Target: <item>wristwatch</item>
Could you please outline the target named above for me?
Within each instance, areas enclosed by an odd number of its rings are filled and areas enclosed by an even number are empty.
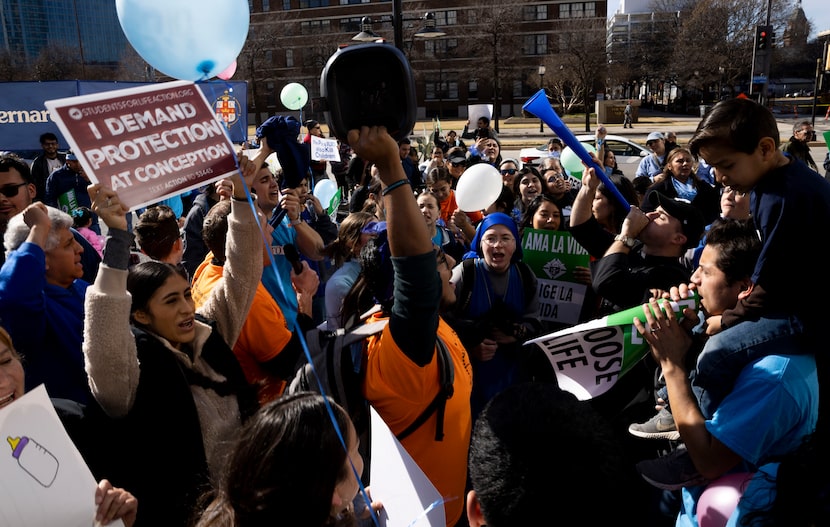
[[[625,246],[629,248],[633,248],[637,241],[635,238],[632,238],[625,235],[617,234],[613,240],[622,242]]]

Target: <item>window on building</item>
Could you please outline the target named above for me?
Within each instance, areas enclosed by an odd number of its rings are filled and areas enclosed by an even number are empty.
[[[468,97],[473,99],[477,99],[478,97],[478,85],[477,81],[473,80],[469,81],[468,82]]]
[[[312,20],[302,21],[300,25],[302,35],[303,34],[316,34],[321,32],[328,33],[330,29],[330,20],[326,19],[324,20]]]
[[[283,0],[283,10],[286,11],[290,11],[291,9],[291,0]]]
[[[457,10],[449,10],[447,11],[440,11],[434,12],[436,23],[437,26],[456,25],[457,23]]]
[[[596,17],[596,2],[585,2],[584,5],[584,16],[587,17]]]
[[[269,67],[273,65],[273,51],[271,50],[266,50],[265,53],[265,64]]]
[[[523,96],[523,88],[524,84],[522,80],[518,79],[513,81],[512,86],[512,97],[518,98]]]
[[[543,20],[547,20],[547,5],[528,5],[523,7],[523,20],[528,21]]]
[[[446,80],[442,81],[434,80],[425,82],[425,100],[452,99],[458,99],[458,82],[455,80]]]
[[[547,35],[543,34],[538,34],[536,35],[525,35],[523,38],[523,47],[525,55],[542,55],[547,54]]]
[[[596,2],[575,2],[573,3],[560,4],[559,9],[559,19],[574,18],[581,18],[596,17]]]
[[[293,49],[288,48],[290,49],[285,49],[285,57],[286,67],[293,67],[294,65],[294,60]]]
[[[270,11],[270,0],[262,0],[262,10],[263,12],[267,12]]]
[[[362,17],[351,17],[349,18],[344,18],[340,19],[339,23],[340,27],[340,31],[346,33],[358,33],[361,29],[361,21]]]
[[[275,83],[271,81],[266,82],[266,106],[269,108],[275,108],[276,106]]]
[[[428,55],[437,55],[440,57],[444,56],[454,51],[458,45],[457,39],[453,38],[447,39],[424,39],[425,53]]]
[[[299,7],[302,9],[310,8],[329,7],[329,0],[299,0]]]

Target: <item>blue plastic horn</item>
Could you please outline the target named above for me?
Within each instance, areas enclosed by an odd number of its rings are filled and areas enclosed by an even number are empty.
[[[602,167],[596,163],[582,144],[562,121],[549,104],[544,90],[540,90],[523,105],[523,110],[531,113],[540,119],[551,128],[568,147],[588,166],[594,169],[596,174],[608,189],[624,207],[626,211],[630,210],[630,205],[625,199],[614,184],[607,176]]]

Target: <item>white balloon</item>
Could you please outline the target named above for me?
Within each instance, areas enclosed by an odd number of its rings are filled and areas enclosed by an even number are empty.
[[[502,190],[503,182],[499,171],[491,165],[481,162],[466,169],[459,179],[455,191],[456,199],[459,209],[465,212],[476,212],[484,209],[496,201]]]

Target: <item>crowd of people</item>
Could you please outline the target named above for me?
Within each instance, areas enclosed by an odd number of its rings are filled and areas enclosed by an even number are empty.
[[[350,330],[364,323],[389,322],[350,350],[363,394],[442,497],[446,526],[521,525],[579,515],[585,525],[603,525],[633,516],[653,526],[708,526],[706,491],[723,478],[740,474],[743,496],[720,525],[822,525],[830,520],[830,486],[821,479],[829,459],[820,446],[828,435],[828,360],[819,339],[823,313],[805,299],[793,269],[799,252],[830,241],[830,187],[799,140],[812,132],[808,122],[797,124],[789,141],[781,143],[773,114],[753,101],[737,99],[716,104],[684,145],[669,131],[648,134],[649,154],[634,174],[622,174],[604,143],[606,127],[598,126],[596,160],[603,172],[585,166],[580,185],[573,185],[559,159],[564,144],[553,137],[546,156],[530,164],[502,157],[501,142],[486,117],[460,132],[436,133],[423,160],[407,138],[394,138],[382,127],[357,128],[339,140],[341,162],[269,163],[287,149],[269,119],[258,130],[258,149],[237,151],[238,173],[208,185],[180,211],[162,202],[141,211],[134,226],[116,191],[90,182],[74,154],[58,154],[57,136],[40,137],[44,153],[31,167],[13,155],[0,156],[0,226],[6,247],[0,275],[0,411],[41,383],[60,409],[69,400],[84,417],[65,425],[99,483],[95,498],[99,520],[123,519],[126,524],[219,527],[266,525],[353,526],[374,524],[384,505],[370,498],[369,449],[348,413],[326,394],[292,393],[287,386],[304,360],[304,337],[310,329]],[[524,260],[523,239],[534,231],[566,233],[590,255],[590,265],[571,269],[575,280],[587,287],[578,322],[586,322],[642,305],[632,325],[651,351],[602,395],[584,401],[560,387],[550,362],[528,340],[568,326],[545,324],[540,314],[539,279]],[[487,164],[503,183],[499,197],[482,210],[459,210],[456,189],[470,167]],[[309,187],[330,175],[341,189],[345,206],[331,214]],[[298,144],[324,134],[321,124],[311,119],[295,131]],[[174,437],[180,448],[158,448],[152,457],[133,455],[162,436]],[[677,317],[669,303],[692,296],[701,304]],[[825,288],[820,281],[810,285],[820,299]]]

